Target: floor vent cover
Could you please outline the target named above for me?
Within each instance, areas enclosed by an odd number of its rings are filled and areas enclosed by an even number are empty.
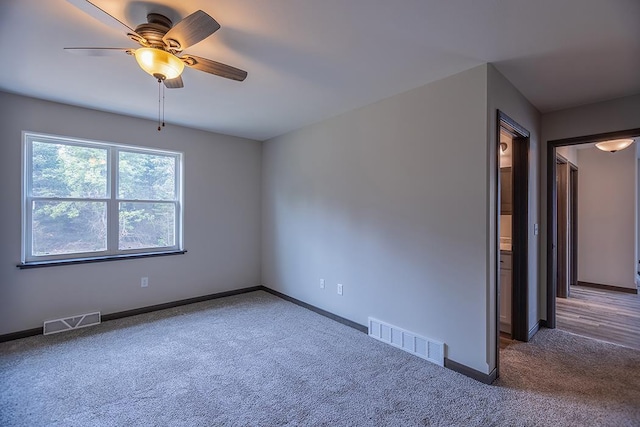
[[[45,335],[52,334],[85,327],[95,325],[101,323],[101,316],[100,312],[94,312],[70,317],[52,320],[44,322],[43,334]]]
[[[440,366],[444,366],[444,359],[445,347],[444,343],[432,340],[418,335],[400,328],[369,317],[368,327],[369,331],[369,336],[418,356]]]

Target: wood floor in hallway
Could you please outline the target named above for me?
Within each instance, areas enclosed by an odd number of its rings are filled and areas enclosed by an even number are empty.
[[[640,295],[612,291],[579,286],[571,286],[569,298],[556,298],[556,320],[558,329],[593,338],[638,349],[640,349]]]

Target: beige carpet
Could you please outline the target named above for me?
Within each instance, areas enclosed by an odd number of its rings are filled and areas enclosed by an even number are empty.
[[[557,330],[542,330],[531,343],[511,345],[502,352],[502,377],[494,386],[485,385],[369,338],[364,334],[264,292],[255,292],[108,322],[95,327],[46,337],[40,336],[0,344],[0,426],[277,426],[282,425],[319,426],[640,426],[640,352],[571,335]]]
[[[542,329],[529,343],[513,343],[501,352],[501,375],[494,385],[516,391],[528,401],[537,400],[534,409],[540,411],[538,417],[547,425],[552,425],[555,413],[561,410],[570,417],[561,417],[567,425],[610,426],[621,425],[640,426],[640,351],[583,337],[559,330]],[[531,410],[527,402],[521,409]]]

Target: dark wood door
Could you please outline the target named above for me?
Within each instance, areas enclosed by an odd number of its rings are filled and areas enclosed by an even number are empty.
[[[529,331],[528,318],[529,314],[528,295],[529,290],[528,277],[528,243],[529,221],[529,186],[528,182],[529,174],[529,137],[514,137],[512,141],[512,195],[513,199],[512,208],[512,294],[512,338],[521,341],[529,341]]]
[[[558,161],[557,162],[557,243],[557,297],[566,298],[569,296],[569,281],[568,258],[569,228],[568,223],[569,215],[569,166],[567,162]]]
[[[569,164],[570,171],[569,174],[569,188],[570,192],[569,197],[569,262],[569,285],[577,285],[578,279],[578,257],[577,253],[578,249],[578,218],[577,213],[578,177],[578,170],[576,166]]]

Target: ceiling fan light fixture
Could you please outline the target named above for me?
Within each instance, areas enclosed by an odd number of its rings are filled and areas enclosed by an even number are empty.
[[[134,55],[140,67],[146,72],[156,78],[163,80],[165,79],[170,80],[179,77],[183,72],[185,64],[177,57],[169,52],[156,48],[140,48],[135,50]]]
[[[626,148],[631,145],[635,141],[632,139],[618,139],[616,140],[612,140],[600,142],[594,145],[600,150],[613,153],[617,151],[622,150]]]

